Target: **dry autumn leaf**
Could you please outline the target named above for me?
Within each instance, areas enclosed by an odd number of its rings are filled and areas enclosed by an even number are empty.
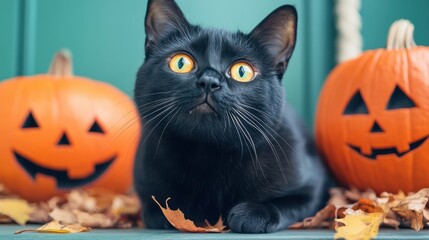
[[[170,209],[168,205],[168,201],[171,198],[167,198],[165,202],[166,208],[162,207],[162,205],[156,200],[153,195],[152,198],[160,208],[168,221],[177,229],[181,231],[199,233],[209,232],[213,233],[217,233],[226,232],[226,231],[221,218],[220,217],[218,221],[213,227],[206,221],[207,226],[201,227],[196,226],[192,220],[186,219],[183,213],[180,209],[174,210]]]
[[[305,219],[301,222],[298,222],[288,227],[291,229],[315,228],[325,227],[329,227],[330,225],[329,219],[330,220],[334,216],[336,211],[336,207],[333,205],[327,205],[327,206],[318,212],[317,213],[314,217],[310,217]]]
[[[404,219],[410,221],[411,221],[411,227],[417,231],[420,231],[424,227],[423,220],[425,207],[429,199],[429,188],[421,190],[415,194],[409,196],[400,201],[398,205],[391,209]]]
[[[138,214],[140,210],[140,202],[138,198],[134,195],[130,196],[116,196],[112,201],[111,205],[110,210],[113,214],[117,216],[124,215],[129,215]]]
[[[30,217],[29,222],[36,223],[46,223],[52,220],[49,214],[51,211],[51,209],[47,203],[43,202],[37,202],[39,203],[34,203],[30,204],[31,208],[33,209],[31,213],[30,212]]]
[[[74,213],[73,214],[70,210],[66,210],[55,207],[49,214],[50,217],[55,221],[57,221],[63,224],[73,224],[77,222],[77,219]]]
[[[29,204],[25,200],[17,199],[0,199],[0,214],[7,216],[14,220],[17,224],[23,225],[29,220],[32,209]]]
[[[366,213],[360,210],[355,211],[351,209],[345,210],[345,218],[334,220],[340,223],[344,224],[344,226],[337,227],[334,239],[357,240],[369,240],[376,237],[378,233],[379,227],[383,220],[383,213],[378,212],[370,213]]]
[[[29,229],[21,230],[14,233],[16,234],[20,234],[24,232],[30,232],[49,233],[72,233],[87,232],[91,230],[91,228],[87,227],[85,227],[79,224],[75,224],[67,225],[61,224],[57,221],[52,221],[36,229]]]
[[[31,203],[29,206],[32,210],[28,212],[22,206],[25,201],[14,195],[10,192],[0,183],[0,203],[3,201],[3,208],[0,204],[0,223],[10,223],[14,221],[13,218],[18,222],[22,224],[28,221],[34,223],[39,223],[43,224],[55,220],[63,224],[71,224],[78,223],[89,227],[106,228],[129,228],[137,226],[142,226],[142,222],[140,218],[140,203],[137,195],[132,193],[124,195],[115,193],[109,190],[95,188],[89,189],[76,189],[63,196],[56,196],[45,202],[41,202]],[[12,203],[12,206],[7,204]],[[4,211],[3,215],[1,210]]]
[[[112,215],[108,215],[99,213],[89,213],[77,210],[73,210],[73,212],[77,218],[77,222],[83,225],[92,227],[97,228],[108,228],[113,227],[116,222],[118,218]]]

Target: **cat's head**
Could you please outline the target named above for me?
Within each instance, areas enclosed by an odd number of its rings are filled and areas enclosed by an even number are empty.
[[[146,58],[138,73],[135,89],[135,100],[144,124],[149,131],[168,131],[184,137],[200,141],[215,142],[231,146],[238,144],[238,139],[263,139],[261,132],[272,128],[280,116],[284,102],[281,80],[293,51],[296,39],[297,15],[295,8],[289,5],[281,6],[270,14],[249,33],[233,32],[196,26],[189,23],[177,5],[173,0],[149,0],[145,21],[146,35]]]

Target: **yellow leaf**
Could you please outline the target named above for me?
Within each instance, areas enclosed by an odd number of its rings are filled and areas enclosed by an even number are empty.
[[[25,232],[30,232],[49,233],[71,233],[86,232],[91,230],[92,229],[88,227],[84,227],[79,224],[63,225],[56,221],[52,221],[36,229],[28,229],[15,232],[15,234],[19,234]]]
[[[355,211],[351,209],[345,210],[345,218],[340,219],[336,219],[336,221],[345,225],[346,226],[341,226],[336,229],[336,234],[334,235],[334,239],[338,239],[340,238],[348,240],[368,240],[376,237],[378,233],[379,227],[382,222],[384,217],[382,213],[378,212],[372,213],[366,213],[360,210]]]
[[[19,199],[0,199],[0,214],[6,215],[7,216],[11,218],[16,222],[21,225],[23,225],[29,220],[32,209],[27,202],[27,201]]]
[[[206,226],[202,227],[197,227],[192,220],[186,219],[183,213],[180,209],[175,210],[169,209],[168,203],[169,197],[166,201],[166,208],[162,207],[160,203],[156,200],[154,196],[151,197],[157,204],[160,208],[167,219],[175,228],[181,231],[190,232],[199,232],[197,233],[209,232],[216,233],[225,232],[225,226],[224,226],[221,218],[219,218],[218,222],[213,226],[206,221]]]

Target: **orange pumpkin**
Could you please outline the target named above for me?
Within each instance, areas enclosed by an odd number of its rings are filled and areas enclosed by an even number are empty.
[[[112,86],[108,84],[85,78],[73,76],[70,58],[66,52],[59,52],[54,59],[49,74],[15,78],[0,82],[0,182],[13,192],[31,201],[45,200],[55,195],[62,194],[73,188],[80,187],[98,187],[105,188],[118,192],[128,191],[131,185],[133,160],[140,134],[140,127],[137,113],[133,103],[127,96]]]
[[[352,186],[362,189],[371,188],[379,193],[383,191],[393,192],[404,191],[416,191],[429,185],[429,101],[429,47],[416,46],[413,40],[413,32],[414,26],[406,20],[401,20],[391,26],[387,43],[387,49],[380,49],[368,51],[356,58],[338,65],[329,75],[321,93],[319,100],[315,123],[317,143],[319,148],[333,172],[340,182],[347,186]]]

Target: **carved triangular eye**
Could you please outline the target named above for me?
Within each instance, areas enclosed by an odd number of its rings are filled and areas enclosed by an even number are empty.
[[[104,134],[104,131],[103,130],[96,120],[94,122],[88,131],[91,132],[97,133],[101,133]]]
[[[31,111],[30,111],[27,117],[21,127],[22,128],[39,128],[39,126]]]
[[[368,114],[368,109],[365,103],[359,90],[358,90],[351,99],[347,105],[345,109],[343,114],[347,115],[352,114]]]
[[[413,100],[412,100],[397,86],[396,86],[390,98],[386,108],[387,110],[400,109],[411,108],[416,107],[416,105]]]

